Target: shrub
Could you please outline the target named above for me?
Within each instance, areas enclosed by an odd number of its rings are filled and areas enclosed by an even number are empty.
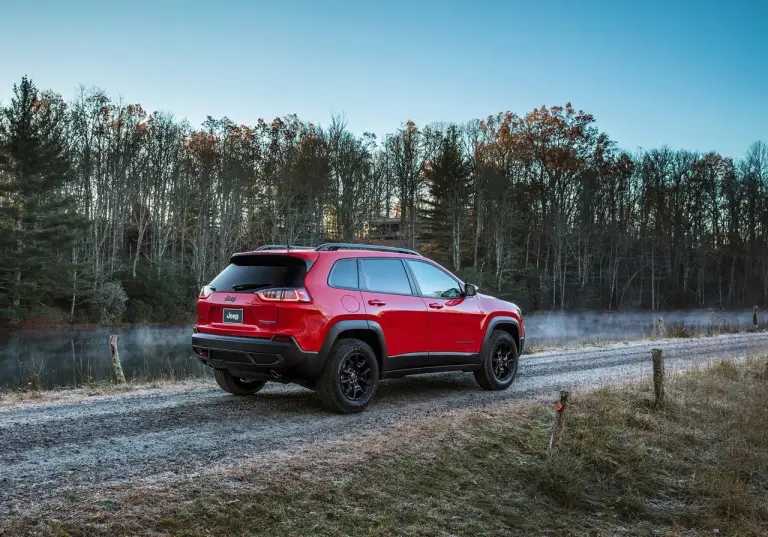
[[[667,331],[667,336],[671,338],[690,338],[691,334],[687,327],[683,321],[673,322],[668,328]]]
[[[126,310],[126,304],[128,297],[119,281],[112,281],[106,283],[96,290],[93,301],[99,315],[99,321],[103,324],[116,324],[121,321]]]

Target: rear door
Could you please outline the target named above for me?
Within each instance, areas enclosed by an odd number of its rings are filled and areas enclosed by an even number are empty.
[[[234,256],[229,264],[207,287],[210,294],[206,300],[198,301],[198,323],[220,331],[256,337],[269,337],[280,327],[279,302],[270,295],[259,296],[259,293],[281,293],[277,290],[302,290],[307,269],[307,260],[288,255],[263,254],[247,254]]]
[[[424,367],[429,365],[427,334],[427,308],[423,300],[415,294],[402,261],[398,257],[360,258],[360,285],[365,311],[383,328],[388,357],[384,366],[385,371]]]
[[[428,262],[408,259],[406,262],[417,284],[419,292],[428,310],[428,346],[432,366],[447,365],[460,365],[477,362],[475,354],[479,353],[482,342],[482,321],[484,316],[475,297],[464,297],[461,285],[455,278],[440,268]]]

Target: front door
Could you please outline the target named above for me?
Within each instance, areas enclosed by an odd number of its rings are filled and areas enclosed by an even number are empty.
[[[444,270],[428,262],[408,259],[407,262],[418,285],[421,297],[428,309],[428,346],[431,358],[430,362],[432,366],[449,365],[459,365],[475,363],[482,344],[482,325],[483,315],[475,297],[464,297],[460,283]]]
[[[416,296],[410,284],[404,265],[399,258],[360,258],[360,285],[364,306],[370,320],[377,322],[383,330],[388,355],[383,364],[384,371],[391,371],[429,366],[427,331],[427,307],[422,298]]]

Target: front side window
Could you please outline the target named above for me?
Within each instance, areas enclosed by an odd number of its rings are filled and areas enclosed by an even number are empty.
[[[414,275],[423,296],[427,297],[452,299],[462,297],[462,292],[458,282],[443,271],[427,263],[408,260],[408,264]]]
[[[367,291],[395,294],[412,294],[410,284],[404,267],[399,259],[361,259],[361,284]]]

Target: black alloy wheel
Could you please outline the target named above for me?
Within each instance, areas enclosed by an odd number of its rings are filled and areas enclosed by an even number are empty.
[[[379,382],[379,367],[376,355],[367,343],[357,339],[349,338],[339,340],[334,344],[324,368],[320,376],[317,380],[317,393],[325,407],[330,410],[342,413],[356,413],[362,411],[374,396]]]
[[[508,341],[501,339],[497,344],[493,352],[492,363],[492,370],[497,380],[504,382],[516,372],[517,364],[517,358],[512,346]]]
[[[510,333],[500,330],[494,330],[481,352],[481,365],[474,373],[475,379],[481,387],[487,390],[505,390],[513,383],[518,371],[518,353],[516,341]]]
[[[218,369],[214,371],[214,376],[217,383],[223,390],[231,394],[240,396],[251,395],[255,394],[265,386],[266,382],[253,379],[243,379],[232,375],[229,371]]]
[[[348,355],[344,360],[339,371],[341,389],[344,396],[351,401],[358,401],[362,399],[372,387],[371,378],[372,370],[365,356],[358,352],[355,352]]]

